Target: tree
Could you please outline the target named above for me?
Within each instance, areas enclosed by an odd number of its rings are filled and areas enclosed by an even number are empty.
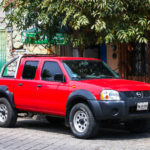
[[[13,3],[9,3],[8,2],[6,6],[6,0],[3,0],[1,5],[5,6],[5,11],[8,11],[12,6],[13,8],[12,14],[8,15],[6,18],[9,22],[8,24],[15,23],[20,30],[25,30],[32,26],[39,29],[50,39],[58,32],[63,32],[67,33],[68,39],[74,47],[79,47],[81,51],[87,46],[92,45],[103,43],[129,43],[131,42],[148,43],[148,39],[150,35],[150,0],[87,0],[34,0],[17,0]]]

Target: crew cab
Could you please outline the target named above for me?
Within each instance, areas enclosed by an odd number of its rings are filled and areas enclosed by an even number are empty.
[[[60,57],[47,55],[24,55],[20,56],[17,56],[3,67],[0,78],[0,127],[14,127],[19,113],[23,112],[37,114],[44,114],[49,120],[54,118],[49,116],[61,117],[65,118],[66,125],[70,126],[73,134],[79,138],[89,138],[96,135],[102,122],[116,121],[119,123],[123,123],[131,132],[139,132],[146,131],[150,116],[150,85],[146,83],[122,79],[109,67],[105,63],[98,59],[90,58]]]

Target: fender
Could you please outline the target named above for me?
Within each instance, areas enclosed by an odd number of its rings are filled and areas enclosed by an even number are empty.
[[[102,114],[102,111],[100,105],[97,100],[95,96],[90,92],[86,90],[82,89],[74,91],[69,95],[69,96],[67,100],[66,111],[66,124],[68,124],[69,119],[69,115],[70,109],[74,104],[78,103],[77,99],[82,99],[83,103],[85,101],[88,105],[93,113],[93,114],[97,119],[97,115],[98,116]]]
[[[9,91],[7,86],[3,85],[1,86],[0,87],[0,97],[2,94],[2,96],[7,98],[11,105],[15,108],[14,98],[13,97],[13,93],[12,93]]]
[[[78,89],[80,90],[76,90],[71,93],[68,98],[67,103],[68,104],[70,100],[74,98],[75,97],[81,97],[87,100],[96,100],[96,98],[92,93],[88,91],[83,89]]]

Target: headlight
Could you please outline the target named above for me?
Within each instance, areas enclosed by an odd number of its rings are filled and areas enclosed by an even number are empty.
[[[120,100],[119,92],[114,90],[103,90],[100,95],[101,100]]]

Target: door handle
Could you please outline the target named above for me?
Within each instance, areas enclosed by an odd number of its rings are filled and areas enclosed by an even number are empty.
[[[42,87],[42,85],[37,85],[37,87]]]
[[[24,84],[20,83],[17,85],[21,86]]]

